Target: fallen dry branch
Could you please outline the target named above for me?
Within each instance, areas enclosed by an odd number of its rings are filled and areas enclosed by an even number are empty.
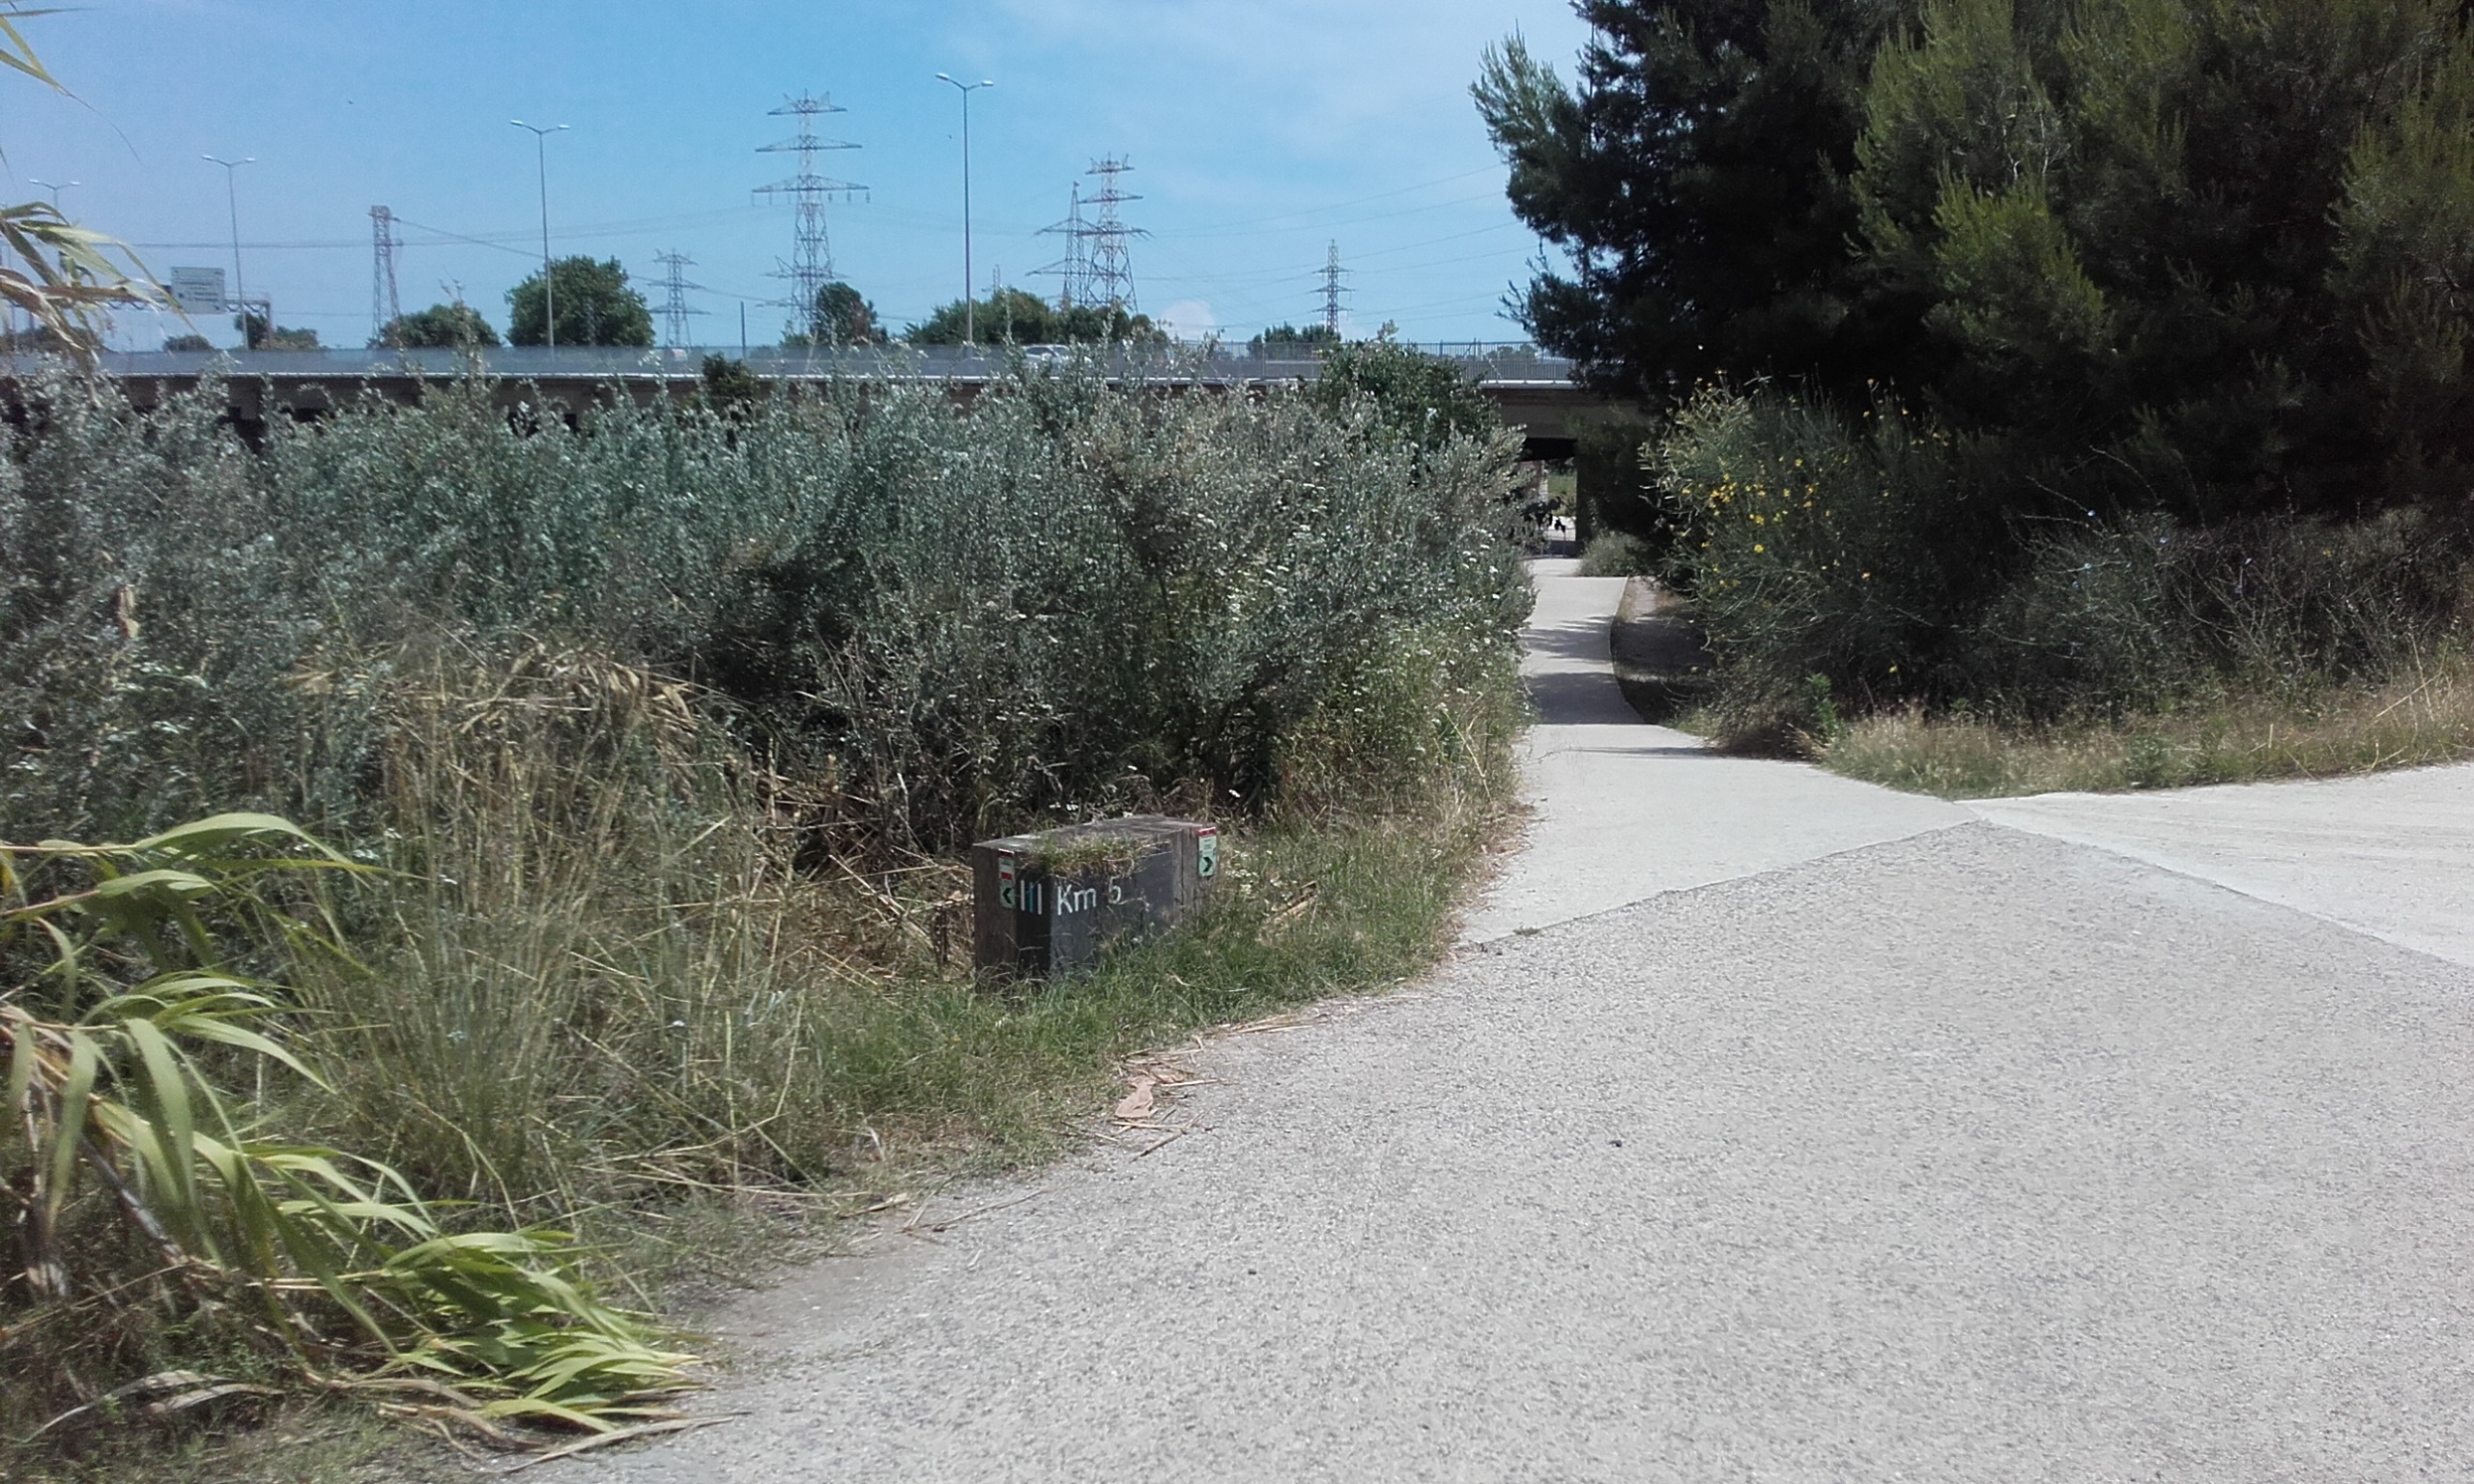
[[[926,1230],[932,1233],[942,1232],[972,1219],[1021,1204],[1048,1193],[1047,1187],[1043,1187],[1009,1199],[978,1208],[959,1215],[927,1223]],[[914,1215],[911,1220],[900,1229],[905,1235],[917,1236],[927,1213],[923,1212]]]
[[[488,1467],[480,1471],[494,1474],[508,1474],[550,1461],[573,1456],[621,1442],[716,1425],[741,1414],[725,1413],[714,1415],[670,1418],[596,1435],[515,1460]]]

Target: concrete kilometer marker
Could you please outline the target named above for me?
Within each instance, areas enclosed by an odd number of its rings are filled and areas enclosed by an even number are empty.
[[[1045,977],[1088,967],[1109,947],[1165,930],[1190,914],[1218,874],[1219,838],[1215,826],[1144,814],[979,842],[972,847],[975,914],[974,964],[999,976]]]

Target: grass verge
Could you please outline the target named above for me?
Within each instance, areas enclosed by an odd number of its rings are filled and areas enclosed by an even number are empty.
[[[634,1096],[651,1104],[695,1096],[714,1141],[699,1151],[645,1144],[663,1125],[636,1121],[618,1088],[574,1064],[572,1043],[522,1020],[526,1013],[575,1017],[574,1002],[558,994],[490,1008],[512,1040],[485,1051],[499,1069],[497,1112],[553,1139],[568,1213],[590,1246],[587,1271],[636,1302],[676,1314],[781,1261],[831,1246],[842,1217],[893,1199],[1042,1161],[1070,1146],[1114,1096],[1118,1066],[1132,1054],[1327,996],[1377,991],[1416,976],[1441,953],[1456,901],[1504,818],[1501,792],[1453,790],[1421,806],[1241,831],[1226,846],[1220,885],[1202,917],[1180,932],[1122,951],[1078,979],[994,989],[914,961],[901,974],[821,973],[788,952],[755,992],[798,998],[805,1034],[765,1047],[738,1070],[800,1091],[724,1127],[685,1067],[668,1088],[630,1053]],[[0,1440],[0,1477],[59,1484],[129,1479],[218,1479],[310,1484],[429,1476],[432,1444],[399,1433],[390,1444],[361,1411],[315,1405],[191,1417],[162,1428],[130,1418],[27,1446]],[[485,1085],[441,1064],[480,1021],[469,1006],[425,1047],[405,1042],[424,1025],[410,1004],[326,1004],[349,1023],[327,1031],[335,1056],[386,1025],[390,1069],[428,1068],[420,1083],[397,1087],[402,1108],[366,1089],[323,1115],[368,1139],[377,1121],[419,1104],[441,1126],[469,1127],[475,1111],[452,1103]],[[28,1435],[57,1401],[14,1385],[0,1413],[8,1440]],[[360,982],[365,994],[437,993],[442,983],[379,974]],[[701,1020],[677,1023],[683,1064],[716,1057]],[[82,1356],[72,1344],[44,1356],[70,1369],[129,1362],[127,1355]],[[158,1335],[166,1356],[194,1361],[180,1332]],[[477,1171],[495,1168],[485,1140],[467,1151]],[[526,1200],[478,1194],[490,1214]],[[763,1161],[762,1151],[796,1154],[796,1167]],[[791,904],[791,913],[829,905],[822,895]],[[400,1152],[421,1154],[422,1136],[412,1128]],[[877,903],[890,917],[908,909],[890,896]]]
[[[1819,754],[1824,765],[1846,776],[1901,789],[1954,798],[2005,796],[2056,791],[2109,791],[2334,776],[2453,761],[2474,756],[2474,666],[2460,659],[2388,684],[2341,690],[2308,701],[2281,702],[2265,696],[2231,696],[2164,714],[2030,727],[2009,726],[1980,717],[1898,713],[1857,720]]]
[[[74,1454],[43,1453],[0,1443],[0,1477],[37,1484],[101,1484],[104,1480],[133,1484],[405,1484],[473,1475],[473,1464],[437,1440],[390,1423],[358,1403],[312,1398],[265,1413],[234,1413],[211,1420],[151,1425],[129,1424],[85,1441]]]

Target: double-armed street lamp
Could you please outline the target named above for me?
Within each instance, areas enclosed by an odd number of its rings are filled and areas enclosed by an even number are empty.
[[[240,326],[244,350],[253,349],[242,262],[237,218],[237,191],[235,184],[237,168],[254,162],[254,157],[227,159],[211,155],[201,156],[205,160],[224,167],[227,174],[227,206],[230,221],[234,269],[234,300],[239,305]],[[271,307],[268,328],[273,328]]]
[[[545,348],[555,349],[555,306],[546,189],[546,138],[549,133],[569,129],[567,125],[536,126],[518,120],[509,120],[513,126],[532,131],[536,138],[536,162],[539,182],[543,266]]]
[[[941,71],[936,78],[957,88],[962,96],[962,128],[965,276],[964,301],[965,312],[965,345],[975,343],[975,313],[971,252],[971,214],[969,127],[969,95],[976,90],[995,86],[992,81],[984,79],[976,83],[965,84]]]

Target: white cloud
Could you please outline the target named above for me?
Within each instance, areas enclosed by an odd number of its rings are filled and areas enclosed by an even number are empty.
[[[1191,342],[1203,340],[1219,328],[1219,321],[1210,303],[1199,299],[1187,299],[1171,304],[1158,314],[1158,323],[1175,339]]]

